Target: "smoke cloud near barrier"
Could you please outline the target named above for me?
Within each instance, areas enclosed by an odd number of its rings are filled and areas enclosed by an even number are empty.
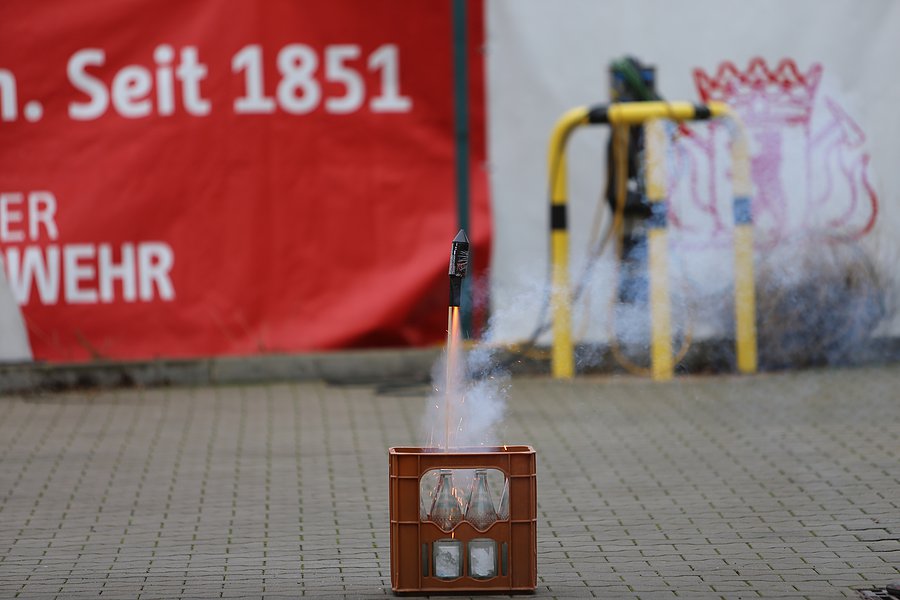
[[[757,276],[758,333],[761,367],[766,368],[783,368],[819,365],[839,365],[858,360],[881,325],[890,320],[896,313],[896,291],[895,286],[860,245],[820,245],[790,249],[784,248],[763,262]]]
[[[756,316],[760,369],[776,369],[848,364],[876,359],[874,345],[898,314],[898,282],[888,262],[875,260],[887,251],[858,243],[840,243],[819,239],[803,240],[757,255],[755,276],[756,286]],[[684,260],[698,253],[674,251],[670,259],[670,280],[673,348],[676,359],[687,355],[686,368],[698,370],[734,369],[733,337],[735,332],[733,279],[727,271],[732,257],[725,251],[704,257],[702,269]],[[598,343],[576,338],[582,344],[576,357],[578,370],[621,367],[644,376],[649,365],[650,315],[647,304],[618,302],[612,294],[616,277],[600,268],[588,285],[597,299],[574,304],[575,332],[585,320],[602,322],[608,336]]]
[[[581,371],[598,368],[603,370],[622,369],[638,375],[650,376],[650,357],[651,321],[646,271],[634,270],[624,292],[619,292],[622,270],[611,250],[607,250],[594,267],[583,271],[583,279],[572,284],[575,291],[582,290],[573,303],[573,336],[576,346],[576,368]],[[712,319],[708,306],[719,306],[718,288],[705,299],[679,253],[671,252],[668,270],[673,352],[677,358],[683,357],[697,337],[713,337],[727,326],[721,321]]]
[[[898,315],[899,281],[890,265],[891,243],[869,239],[864,243],[833,240],[820,236],[799,238],[767,252],[758,252],[755,263],[757,332],[761,369],[799,368],[820,365],[838,365],[878,359],[871,354],[874,342]],[[689,370],[734,370],[734,327],[733,256],[730,247],[701,250],[681,243],[674,234],[669,259],[673,353]],[[449,396],[454,417],[453,446],[473,446],[503,443],[502,425],[510,383],[507,349],[515,354],[528,349],[528,345],[501,346],[495,335],[497,322],[513,320],[529,321],[533,332],[541,332],[534,341],[540,350],[551,344],[548,282],[533,275],[522,278],[524,291],[510,306],[494,308],[491,323],[480,344],[456,360],[461,393]],[[609,247],[590,269],[582,267],[571,287],[582,290],[573,303],[573,336],[577,344],[576,369],[624,370],[649,377],[650,314],[647,302],[620,302],[615,288],[621,274]],[[441,446],[445,415],[446,353],[434,366],[432,376],[434,385],[423,424],[425,445]],[[534,353],[544,359],[546,352]]]
[[[871,353],[881,335],[890,335],[889,325],[898,316],[898,284],[891,240],[869,238],[864,242],[851,242],[810,235],[793,239],[767,251],[758,251],[755,262],[756,307],[760,369],[772,369],[845,364],[878,359]],[[733,253],[730,247],[700,249],[689,246],[677,232],[672,232],[668,267],[671,301],[673,354],[684,359],[683,367],[696,371],[734,370],[734,329]],[[616,290],[620,271],[609,247],[591,269],[573,268],[573,290],[583,286],[583,293],[573,301],[573,338],[576,344],[576,369],[625,370],[643,376],[649,375],[650,313],[646,302],[620,302]],[[494,311],[494,319],[528,321],[533,331],[540,315],[548,325],[551,313],[536,309],[544,303],[548,293],[546,283],[534,276],[520,287],[529,289],[509,307]],[[544,349],[553,341],[548,328],[536,341]]]

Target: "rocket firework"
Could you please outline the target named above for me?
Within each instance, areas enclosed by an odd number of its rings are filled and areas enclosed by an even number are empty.
[[[461,228],[451,244],[449,271],[450,289],[448,315],[448,331],[446,355],[446,374],[444,395],[445,413],[445,434],[444,447],[445,451],[449,451],[452,444],[453,425],[454,421],[453,408],[454,404],[462,401],[462,375],[460,371],[461,359],[460,353],[461,341],[459,316],[462,291],[462,282],[467,274],[469,259],[469,239]]]
[[[466,277],[469,261],[469,241],[464,230],[460,229],[458,233],[452,241],[451,246],[449,270],[450,287],[449,306],[454,307],[459,307],[461,302],[462,280]]]

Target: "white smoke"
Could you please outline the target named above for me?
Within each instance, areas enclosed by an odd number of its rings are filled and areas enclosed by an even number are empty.
[[[499,445],[502,441],[502,423],[505,415],[510,383],[510,374],[498,359],[496,348],[489,346],[490,327],[481,343],[470,349],[457,348],[447,348],[432,368],[433,392],[427,397],[427,409],[423,418],[424,446],[446,448],[449,440],[449,448],[488,446]],[[452,381],[448,382],[448,361],[460,366],[449,373]]]

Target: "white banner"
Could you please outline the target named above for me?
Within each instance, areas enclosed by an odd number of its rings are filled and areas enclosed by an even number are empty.
[[[554,122],[570,107],[609,102],[609,64],[627,54],[656,67],[656,89],[666,100],[723,100],[734,106],[744,119],[751,144],[757,262],[863,247],[889,278],[896,279],[897,232],[900,227],[900,120],[896,113],[900,91],[895,62],[900,53],[900,3],[890,0],[756,0],[669,2],[662,0],[568,0],[561,4],[536,0],[491,0],[487,3],[488,57],[489,158],[495,230],[491,290],[496,339],[504,342],[528,338],[537,323],[548,279],[547,144]],[[675,297],[703,294],[707,299],[730,288],[732,214],[723,128],[698,124],[690,136],[679,135],[669,153],[669,236],[675,278],[682,270],[687,284],[672,291]],[[609,219],[605,198],[607,128],[593,127],[578,130],[569,144],[571,273],[576,280],[583,272],[589,245],[598,237],[597,218]],[[575,311],[575,334],[584,341],[608,338],[608,311],[615,278],[610,248],[589,276],[587,289]],[[720,333],[726,319],[707,313],[693,316],[695,333]],[[900,333],[897,319],[880,332]],[[721,298],[721,313],[728,314],[730,298]]]

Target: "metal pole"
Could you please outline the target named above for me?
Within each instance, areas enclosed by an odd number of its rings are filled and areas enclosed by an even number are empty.
[[[672,354],[671,310],[668,271],[666,182],[665,156],[666,138],[663,123],[657,118],[644,123],[646,195],[651,207],[651,215],[647,223],[648,267],[650,290],[651,334],[651,371],[653,379],[659,381],[672,379],[674,375],[674,366]]]
[[[458,228],[470,232],[470,191],[469,152],[470,138],[468,104],[468,73],[466,0],[452,0],[453,58],[455,132],[455,150],[456,200]],[[469,282],[464,281],[461,309],[461,318],[463,337],[469,338],[472,330],[472,308]]]
[[[729,115],[733,125],[731,149],[734,223],[735,223],[734,239],[735,303],[734,307],[736,323],[735,340],[738,370],[743,373],[755,373],[758,367],[753,246],[754,242],[751,197],[750,161],[746,136],[742,124],[737,116],[733,113]]]
[[[694,120],[702,120],[726,115],[728,111],[728,105],[718,102],[710,102],[706,104],[696,104],[688,102],[674,102],[652,101],[650,102],[627,102],[612,104],[605,107],[595,107],[591,112],[605,110],[605,120],[592,120],[592,122],[606,122],[611,124],[635,125],[654,119],[667,119],[675,121]]]
[[[565,148],[568,137],[575,128],[588,122],[588,110],[585,106],[568,110],[558,121],[551,136],[549,151],[549,182],[551,198],[550,231],[552,274],[551,302],[553,323],[552,334],[551,370],[553,378],[571,378],[574,374],[574,350],[571,335],[571,295],[568,268],[567,191],[567,182]]]

